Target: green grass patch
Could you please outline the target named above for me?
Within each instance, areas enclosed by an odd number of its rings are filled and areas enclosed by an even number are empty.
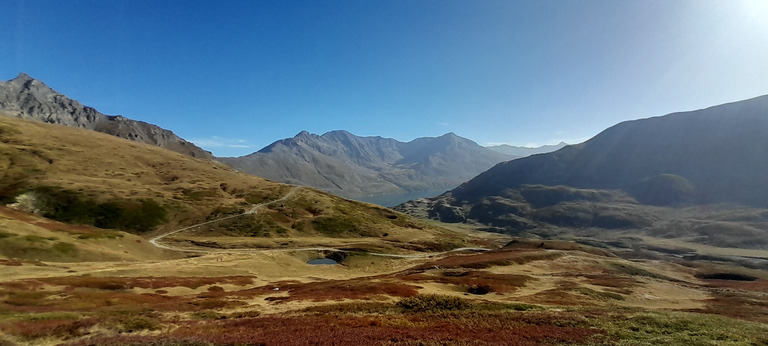
[[[651,272],[644,269],[640,268],[624,263],[613,262],[609,264],[610,268],[620,273],[632,276],[641,276],[654,278],[669,281],[677,281],[674,279],[664,275]]]
[[[151,331],[161,329],[161,324],[155,319],[151,317],[145,316],[133,316],[119,322],[122,332],[128,332]]]
[[[44,217],[67,223],[92,225],[99,228],[110,229],[119,229],[137,232],[150,231],[166,220],[167,212],[165,208],[155,201],[150,199],[132,200],[117,200],[102,202],[98,202],[78,192],[47,186],[40,186],[31,190],[37,197],[35,208],[41,210]]]
[[[473,310],[482,311],[527,311],[544,310],[545,308],[541,306],[532,304],[518,303],[506,303],[484,302],[485,303],[480,303],[473,306]]]
[[[217,230],[222,231],[229,235],[234,236],[263,237],[267,238],[271,237],[275,234],[282,235],[286,234],[287,230],[274,221],[268,218],[260,217],[258,219],[251,215],[243,215],[242,217],[238,217],[223,221],[214,226]]]
[[[435,295],[431,294],[425,295],[421,295],[413,296],[415,297],[404,298],[397,302],[397,306],[408,312],[438,312],[464,310],[468,309],[472,306],[467,300],[457,297],[441,295]]]
[[[347,216],[336,216],[332,217],[318,217],[312,220],[311,224],[315,231],[324,235],[332,237],[354,236],[367,237],[373,237],[377,235],[371,231],[363,229],[359,226],[365,222],[361,220],[356,220]]]
[[[612,344],[623,345],[763,345],[768,344],[768,326],[761,324],[712,315],[676,312],[665,313],[659,312],[642,312],[634,315],[617,318],[607,318],[596,321],[599,327],[605,328],[613,338]]]
[[[78,250],[76,246],[74,244],[63,242],[58,242],[52,246],[52,250],[69,256],[77,254]]]
[[[57,238],[53,237],[45,237],[33,235],[27,235],[22,237],[22,239],[28,242],[33,243],[45,243],[45,242],[57,240]]]
[[[17,234],[9,232],[0,231],[0,239],[8,238],[12,237],[17,236]]]

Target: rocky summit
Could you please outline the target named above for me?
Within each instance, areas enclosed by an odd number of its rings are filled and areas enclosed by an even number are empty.
[[[194,157],[209,159],[213,159],[211,153],[177,136],[173,132],[145,122],[133,120],[119,115],[115,116],[105,115],[93,108],[84,105],[52,89],[42,82],[22,73],[15,78],[6,82],[0,82],[0,114],[49,123],[88,129],[143,143],[154,145]]]
[[[406,196],[410,193],[428,193],[435,195],[455,187],[496,164],[512,158],[506,155],[487,149],[468,139],[449,133],[439,137],[424,137],[405,143],[390,138],[357,136],[345,131],[332,131],[319,136],[303,130],[294,137],[277,141],[257,152],[241,157],[220,159],[226,163],[245,172],[281,182],[311,186],[346,197],[364,199],[379,195],[401,195]]]

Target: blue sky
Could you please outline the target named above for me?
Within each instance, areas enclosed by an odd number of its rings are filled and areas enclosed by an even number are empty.
[[[342,128],[358,135],[377,135],[404,140],[453,132],[482,144],[538,145],[582,141],[621,121],[704,107],[768,94],[768,1],[649,0],[423,1],[419,0],[361,1],[97,1],[3,0],[0,7],[0,79],[8,80],[23,71],[65,94],[106,114],[118,114],[163,126],[221,156],[243,155],[303,130],[319,133]]]

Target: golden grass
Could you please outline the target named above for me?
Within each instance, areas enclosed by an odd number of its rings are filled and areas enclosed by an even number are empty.
[[[77,194],[83,199],[97,202],[154,200],[167,210],[167,221],[151,235],[250,209],[255,204],[277,200],[295,187],[244,174],[216,162],[193,158],[157,147],[130,141],[91,131],[0,116],[0,169],[4,172],[0,180],[0,197],[10,198],[35,187],[50,186]],[[378,206],[344,199],[310,188],[302,188],[296,195],[283,201],[264,206],[255,214],[212,224],[208,227],[177,234],[174,238],[191,239],[197,236],[239,236],[264,239],[306,237],[329,239],[364,239],[378,248],[416,247],[412,250],[422,251],[460,246],[467,237]],[[64,227],[83,239],[94,236],[93,232]],[[80,251],[80,242],[70,245],[58,244],[58,250]],[[40,256],[12,253],[12,257],[32,258]],[[36,220],[39,226],[51,228]]]

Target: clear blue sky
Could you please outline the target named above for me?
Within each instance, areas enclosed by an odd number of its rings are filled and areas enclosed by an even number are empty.
[[[405,141],[424,136],[436,136],[451,131],[482,144],[501,143],[524,145],[582,141],[621,121],[699,108],[768,94],[768,0],[676,0],[492,1],[488,0],[220,1],[104,1],[2,0],[0,6],[0,79],[7,80],[24,71],[57,90],[107,114],[119,114],[165,127],[221,156],[243,155],[305,129],[316,134],[342,128],[358,135],[380,135]]]

